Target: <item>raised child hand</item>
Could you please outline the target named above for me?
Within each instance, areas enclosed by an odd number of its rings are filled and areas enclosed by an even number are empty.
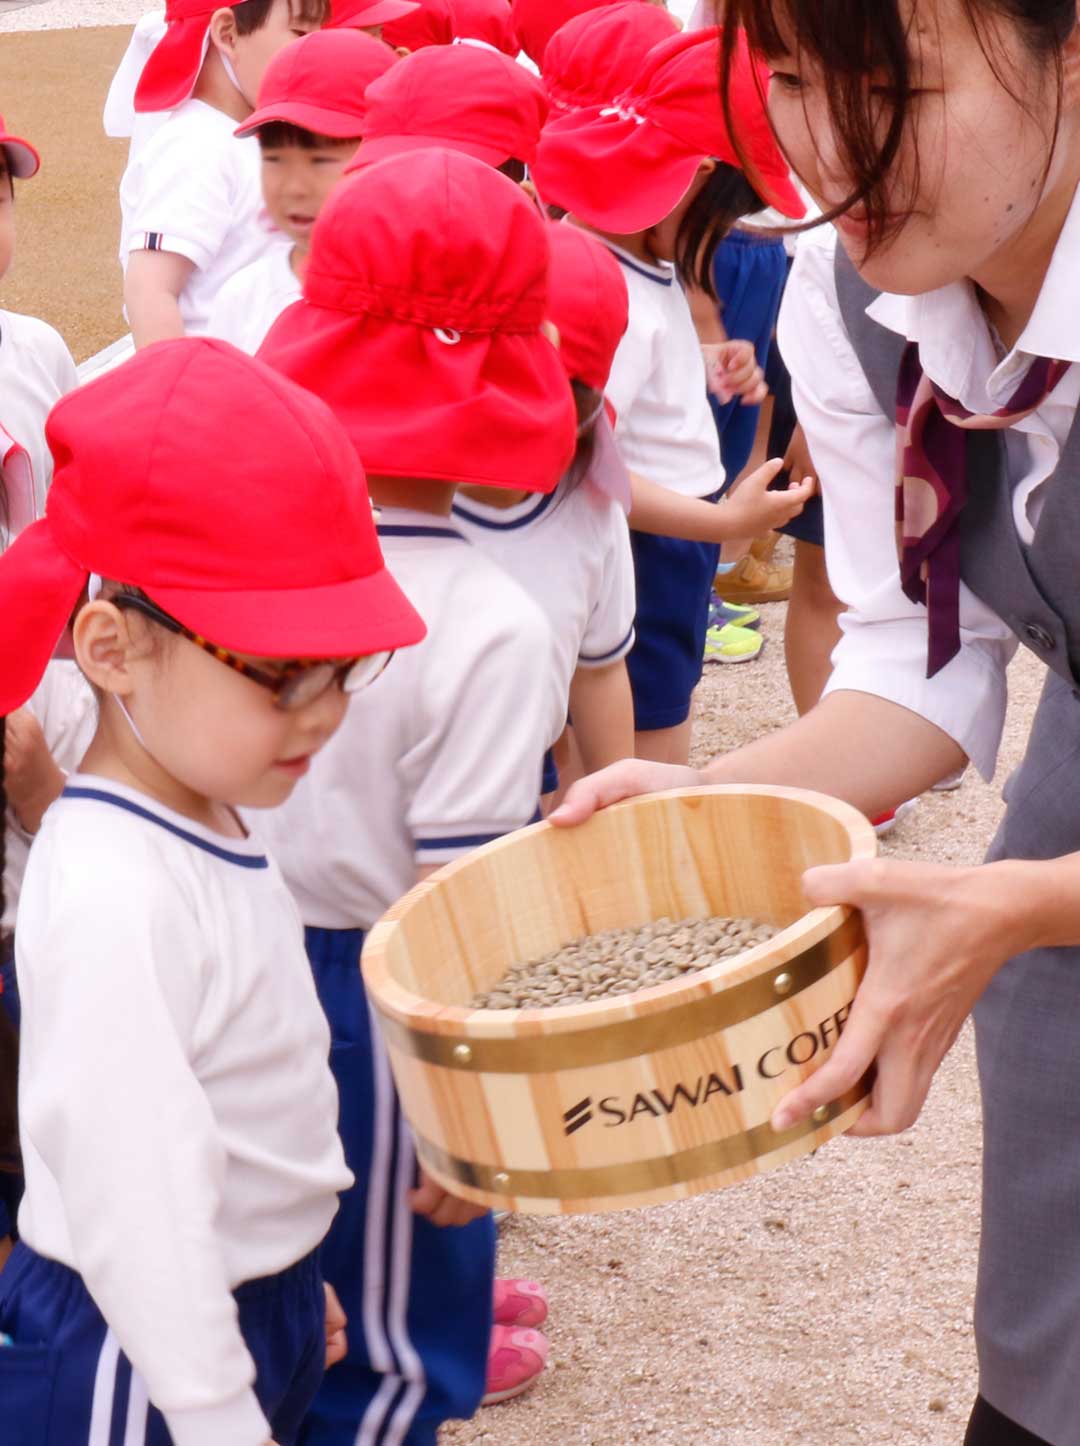
[[[744,406],[760,405],[769,394],[762,368],[758,365],[753,344],[742,340],[731,340],[719,343],[706,343],[701,347],[705,364],[708,390],[722,403],[727,403],[739,397]]]
[[[746,477],[730,495],[718,505],[723,509],[726,536],[752,539],[785,525],[800,514],[817,489],[816,478],[808,477],[798,483],[792,483],[786,490],[769,491],[769,487],[785,466],[782,460],[774,458]]]
[[[435,1225],[441,1227],[460,1227],[466,1225],[488,1213],[488,1207],[477,1205],[449,1193],[427,1175],[421,1167],[419,1186],[409,1193],[409,1206],[414,1212],[428,1219]]]
[[[347,1351],[347,1338],[346,1334],[347,1318],[334,1289],[329,1283],[324,1282],[326,1302],[325,1328],[326,1334],[326,1358],[325,1365],[327,1370],[345,1357]]]
[[[39,723],[27,708],[20,708],[6,718],[4,737],[4,782],[8,801],[24,829],[32,834],[37,832],[46,809],[58,797],[64,786],[64,774],[54,762]]]

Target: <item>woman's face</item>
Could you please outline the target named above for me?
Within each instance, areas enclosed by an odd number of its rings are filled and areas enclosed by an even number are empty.
[[[1034,56],[1016,25],[989,21],[980,40],[957,0],[904,0],[911,17],[912,97],[910,116],[888,189],[889,210],[907,219],[867,258],[867,226],[858,206],[836,222],[845,249],[870,285],[895,293],[920,294],[967,276],[981,281],[1020,264],[1046,208],[1060,210],[1059,227],[1079,174],[1074,85],[1067,65],[1065,112],[1048,172],[1047,163],[1057,106],[1057,79],[1052,60]],[[807,58],[772,56],[769,110],[779,139],[796,171],[824,210],[839,204],[852,190],[829,111],[821,69]]]

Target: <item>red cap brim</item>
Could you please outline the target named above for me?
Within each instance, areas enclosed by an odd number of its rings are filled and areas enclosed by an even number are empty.
[[[156,586],[150,591],[154,601],[192,630],[229,649],[264,657],[295,658],[347,658],[415,645],[426,636],[427,627],[385,567],[365,577],[318,587],[272,591],[244,591],[200,592]]]
[[[273,122],[286,122],[311,133],[341,140],[359,139],[363,124],[363,117],[355,110],[348,112],[333,110],[297,101],[284,101],[278,104],[271,104],[254,112],[233,134],[241,138],[253,135],[263,126]]]
[[[421,8],[417,0],[376,0],[376,3],[361,6],[357,11],[340,20],[334,18],[332,6],[331,15],[324,28],[353,28],[364,29],[390,23],[409,15]]]
[[[0,144],[5,152],[9,173],[17,179],[27,179],[35,175],[40,167],[40,157],[36,149],[23,139],[7,135],[0,135]]]
[[[173,109],[190,97],[201,70],[212,12],[206,14],[171,22],[162,38],[148,57],[135,90],[134,109],[136,113],[152,113]]]
[[[345,174],[351,174],[391,157],[434,148],[444,149],[467,155],[496,169],[514,157],[504,148],[493,147],[474,142],[447,137],[410,135],[366,138],[345,169]]]
[[[5,553],[0,564],[0,716],[6,716],[26,702],[37,687],[84,588],[88,574],[57,545],[47,517],[26,528]]]

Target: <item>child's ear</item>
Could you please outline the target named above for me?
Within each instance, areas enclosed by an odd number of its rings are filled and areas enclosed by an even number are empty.
[[[233,9],[229,7],[224,7],[213,12],[211,17],[209,30],[211,43],[231,56],[234,52],[238,35],[236,19]]]
[[[92,685],[104,692],[125,696],[132,691],[133,683],[130,665],[136,654],[125,614],[113,604],[103,599],[96,599],[82,608],[74,621],[72,632],[75,656],[81,670]]]

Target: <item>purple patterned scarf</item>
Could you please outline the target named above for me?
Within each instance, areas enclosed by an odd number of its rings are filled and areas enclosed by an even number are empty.
[[[1036,411],[1069,370],[1071,363],[1037,358],[1006,406],[990,415],[973,414],[937,387],[923,372],[917,344],[909,342],[902,359],[897,388],[897,434],[898,468],[896,511],[901,583],[907,598],[927,606],[929,615],[928,677],[933,677],[961,650],[959,619],[961,529],[958,521],[968,496],[967,433],[974,430],[1003,430]]]

